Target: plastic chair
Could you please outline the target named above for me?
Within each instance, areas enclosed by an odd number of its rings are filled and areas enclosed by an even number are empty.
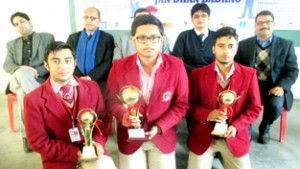
[[[288,110],[287,110],[286,106],[284,106],[282,112],[281,111],[280,124],[280,129],[279,142],[282,143],[283,143],[285,135],[286,127],[287,118],[287,114]]]
[[[15,130],[14,127],[14,116],[13,107],[13,103],[18,101],[17,98],[16,94],[12,93],[8,93],[7,96],[8,111],[9,115],[10,130],[13,134]]]
[[[288,110],[287,109],[285,105],[281,114],[280,125],[280,131],[279,142],[282,143],[283,143],[285,135],[286,127],[287,118],[287,114]]]

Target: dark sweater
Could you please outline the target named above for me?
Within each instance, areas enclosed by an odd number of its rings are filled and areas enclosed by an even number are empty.
[[[190,75],[191,71],[196,68],[202,67],[211,63],[215,60],[214,53],[213,55],[212,49],[213,43],[214,31],[209,30],[209,34],[206,38],[202,44],[194,29],[192,29],[180,33],[175,43],[172,54],[173,55],[183,59],[187,73]]]

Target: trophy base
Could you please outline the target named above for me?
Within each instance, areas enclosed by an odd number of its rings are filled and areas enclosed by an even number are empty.
[[[145,141],[149,139],[145,136],[145,133],[143,129],[128,129],[128,135],[129,137],[127,141]]]
[[[98,157],[96,153],[95,148],[94,146],[86,146],[88,147],[83,147],[81,160],[83,161],[87,161],[96,160],[98,159]]]
[[[216,123],[214,129],[211,133],[212,135],[221,136],[221,137],[224,136],[225,132],[226,133],[228,126],[227,124],[223,123]]]

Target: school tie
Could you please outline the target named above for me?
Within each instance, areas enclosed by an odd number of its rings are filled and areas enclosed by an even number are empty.
[[[201,47],[200,45],[201,49],[202,49],[204,45],[203,40],[204,33],[203,35],[203,33],[199,35],[198,36],[201,43],[200,42]]]
[[[203,38],[204,34],[201,34],[199,35],[198,36],[200,40],[202,44],[203,41]]]
[[[73,96],[72,85],[68,84],[61,87],[61,88],[63,100],[70,104],[73,102]]]

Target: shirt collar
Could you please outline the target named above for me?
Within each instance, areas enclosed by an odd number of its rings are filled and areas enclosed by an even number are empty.
[[[226,77],[224,77],[221,73],[220,69],[218,67],[216,62],[215,61],[215,65],[214,69],[221,81],[224,81],[228,79],[232,76],[235,69],[234,66],[234,64],[232,64],[232,65],[229,72],[228,73]]]
[[[50,78],[50,83],[54,92],[57,93],[61,90],[60,89],[63,85],[60,84],[54,81]],[[74,77],[72,77],[69,83],[70,84],[73,86],[79,86],[78,82],[76,81]]]
[[[194,30],[198,37],[200,34],[203,34],[203,39],[202,37],[203,41],[207,36],[208,38],[209,30],[207,29],[203,32],[201,32],[197,31],[194,27]]]
[[[271,38],[264,42],[261,41],[258,37],[257,35],[257,42],[260,46],[264,48],[268,46],[272,43],[273,39],[273,35],[272,34]]]
[[[152,72],[152,75],[154,73],[159,66],[163,61],[162,62],[162,57],[159,52],[158,57],[156,63]],[[141,65],[141,63],[139,59],[139,57],[137,57],[137,63],[136,61],[137,65],[142,72],[145,73]]]

